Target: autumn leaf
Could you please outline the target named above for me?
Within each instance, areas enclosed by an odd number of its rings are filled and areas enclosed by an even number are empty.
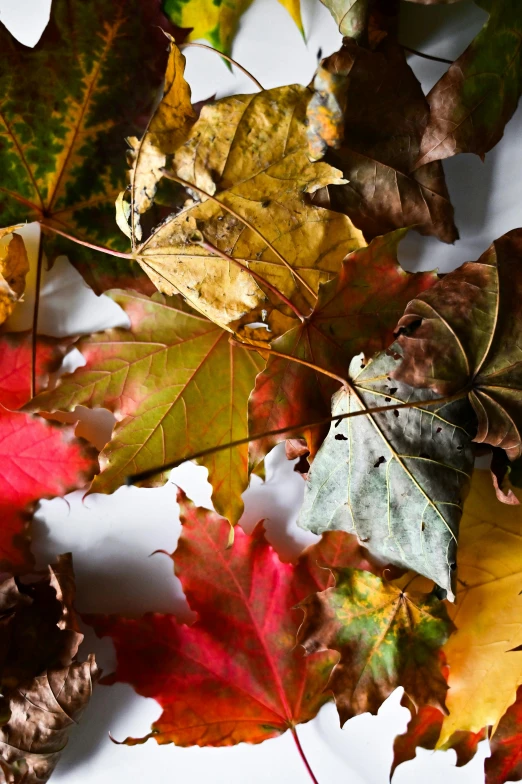
[[[351,568],[335,571],[336,582],[334,587],[312,595],[300,605],[305,611],[305,619],[299,633],[299,640],[308,653],[334,650],[340,652],[340,658],[332,673],[328,686],[333,691],[342,726],[348,719],[365,712],[376,714],[383,701],[399,686],[403,686],[415,706],[432,705],[444,709],[447,684],[441,672],[438,652],[453,629],[443,603],[432,594],[420,594],[413,590],[411,575],[406,575],[397,583],[385,581],[371,573]]]
[[[496,240],[477,262],[468,262],[446,276],[435,286],[412,301],[397,325],[399,343],[405,358],[394,374],[394,378],[417,387],[427,387],[442,395],[460,391],[467,392],[478,419],[478,429],[474,440],[504,449],[511,461],[522,455],[522,365],[518,347],[522,338],[522,320],[519,315],[520,299],[522,295],[522,229],[515,229]]]
[[[180,493],[182,532],[173,561],[190,606],[199,615],[192,627],[179,623],[173,615],[148,614],[137,619],[114,616],[83,616],[99,636],[110,635],[116,647],[118,662],[116,673],[104,681],[131,683],[139,694],[157,699],[164,711],[144,739],[127,738],[125,744],[134,745],[152,737],[160,744],[173,742],[178,745],[223,746],[244,742],[259,743],[313,718],[330,696],[323,691],[337,655],[328,651],[306,658],[294,643],[301,615],[291,609],[312,591],[327,587],[331,572],[319,566],[332,556],[336,563],[360,564],[360,548],[347,536],[347,549],[342,548],[342,540],[327,537],[304,553],[296,565],[281,562],[272,547],[266,542],[262,525],[258,525],[252,536],[247,536],[238,526],[232,547],[227,548],[230,526],[214,513],[193,507]]]
[[[174,176],[194,185],[203,201],[189,201],[185,208],[162,224],[140,245],[135,245],[133,254],[159,290],[167,294],[181,293],[194,308],[225,329],[236,330],[242,325],[258,321],[266,323],[272,331],[267,339],[286,331],[297,307],[305,316],[313,306],[320,283],[328,280],[338,271],[341,261],[348,252],[365,244],[362,235],[346,217],[313,205],[306,196],[333,182],[344,182],[339,172],[326,163],[309,161],[306,137],[306,106],[309,96],[307,88],[295,85],[221,100],[205,105],[187,140],[176,152],[173,164]],[[280,294],[293,304],[294,312],[283,303]],[[141,189],[140,179],[136,176],[135,188]],[[216,202],[201,194],[213,196]]]
[[[302,527],[318,534],[327,530],[344,530],[355,534],[374,556],[403,568],[410,568],[438,583],[452,599],[454,589],[458,527],[462,511],[462,505],[473,463],[470,437],[466,428],[469,412],[465,399],[422,408],[399,409],[334,421],[311,467],[298,523]],[[390,378],[398,360],[387,351],[378,355],[366,367],[360,356],[353,359],[350,368],[350,386],[346,389],[340,389],[332,399],[332,415],[406,402],[422,404],[436,397],[428,390],[418,391]]]
[[[27,332],[21,333],[5,333],[0,335],[0,404],[6,408],[12,410],[20,409],[32,397],[30,388],[32,361],[31,334]],[[65,342],[50,338],[38,337],[36,359],[36,382],[37,391],[43,390],[47,385],[50,374],[58,370],[65,352]]]
[[[390,773],[390,780],[397,767],[404,762],[415,758],[417,746],[431,750],[436,748],[444,717],[443,712],[436,707],[424,706],[417,710],[405,693],[400,704],[410,709],[412,716],[408,724],[406,732],[396,737],[394,743],[394,758]],[[476,733],[464,732],[457,732],[447,741],[442,750],[453,749],[456,753],[456,766],[461,767],[467,764],[476,754],[478,743],[486,739],[486,731],[482,730]]]
[[[72,604],[74,600],[74,578],[70,555],[64,555],[45,572],[32,575],[25,582],[6,577],[0,586],[0,677],[2,689],[2,718],[0,729],[0,765],[6,780],[26,784],[37,784],[48,781],[67,742],[70,729],[75,726],[89,700],[98,672],[93,655],[84,664],[75,660],[83,636],[79,631]]]
[[[392,343],[396,317],[412,298],[435,283],[438,276],[432,272],[411,274],[402,269],[397,260],[397,247],[407,230],[398,230],[383,237],[376,237],[369,246],[352,252],[344,259],[338,277],[320,286],[317,303],[310,317],[273,342],[272,350],[305,361],[346,379],[349,362],[353,356],[362,352],[370,356]],[[254,434],[329,417],[332,394],[339,388],[340,382],[318,371],[283,357],[269,355],[266,368],[258,375],[249,403],[250,432]],[[276,443],[285,438],[285,434],[254,441],[249,447],[253,464],[261,460]],[[315,428],[306,433],[309,449],[314,456],[324,437],[324,428]]]
[[[496,732],[490,742],[491,756],[485,760],[485,784],[503,784],[509,781],[519,781],[522,777],[522,721],[521,710],[522,688],[518,689],[516,701],[508,709],[500,721]]]
[[[329,151],[326,160],[341,171],[348,183],[340,185],[329,185],[329,191],[332,209],[345,213],[364,234],[367,240],[395,229],[414,225],[422,234],[433,235],[446,242],[453,242],[458,237],[441,164],[436,162],[411,171],[418,158],[421,139],[428,120],[429,108],[419,83],[407,63],[402,48],[387,35],[373,52],[346,38],[341,50],[322,61],[318,74],[320,99],[327,73],[333,74],[338,106],[344,109],[344,122],[332,127],[324,117],[324,102],[313,95],[310,101],[308,115],[312,155],[316,155],[320,145],[317,137],[324,139],[324,146],[337,147]],[[342,80],[346,86],[342,95]],[[324,134],[325,124],[329,134]]]
[[[450,668],[447,704],[449,715],[444,718],[439,744],[443,745],[456,730],[477,732],[490,724],[495,731],[502,716],[515,699],[518,686],[522,684],[522,654],[518,649],[522,644],[522,632],[518,621],[521,605],[520,590],[522,567],[522,557],[519,545],[522,516],[521,506],[508,506],[498,502],[487,471],[474,470],[470,493],[465,503],[459,538],[459,574],[456,604],[447,609],[458,630],[443,647]]]
[[[29,269],[29,263],[23,237],[13,232],[14,226],[0,230],[0,240],[10,235],[9,243],[0,245],[0,324],[4,323],[13,311],[17,303],[21,298],[25,289],[25,279]]]
[[[101,473],[93,482],[91,492],[112,492],[125,482],[127,476],[179,458],[192,452],[247,436],[247,400],[257,374],[264,364],[259,354],[229,344],[228,333],[205,319],[181,309],[177,304],[169,306],[159,294],[156,300],[132,292],[112,291],[107,294],[130,316],[131,330],[117,328],[84,338],[76,345],[86,358],[86,365],[60,379],[55,390],[38,395],[28,407],[34,411],[73,411],[77,405],[109,408],[119,420],[111,440],[100,455]],[[200,462],[208,468],[215,508],[235,524],[244,509],[241,494],[248,486],[248,445],[211,455]]]
[[[31,49],[17,42],[4,28],[0,26],[0,47],[2,62],[0,117],[2,186],[0,196],[3,224],[37,220],[85,241],[118,250],[126,250],[126,244],[114,221],[114,202],[126,183],[125,138],[141,132],[163,78],[167,55],[165,38],[160,28],[168,28],[168,19],[161,13],[159,0],[94,0],[86,4],[80,0],[54,0],[49,24],[37,45]],[[88,249],[45,235],[45,249],[48,259],[65,252],[95,290],[102,291],[118,280],[120,285],[150,287],[137,266]]]
[[[428,96],[430,107],[430,119],[425,129],[415,167],[460,153],[475,153],[482,158],[502,138],[505,126],[515,112],[522,89],[522,18],[519,0],[475,0],[476,4],[490,13],[489,19],[480,32],[465,51],[434,86]]]
[[[29,550],[29,524],[35,506],[40,499],[60,496],[87,483],[97,470],[96,452],[80,439],[74,438],[74,426],[59,426],[38,418],[17,412],[10,412],[0,404],[0,458],[2,469],[0,476],[0,518],[2,522],[0,541],[0,565],[4,571],[25,572],[34,560]]]
[[[191,28],[188,40],[206,39],[215,48],[225,54],[229,54],[242,15],[250,6],[253,0],[228,0],[224,3],[213,0],[192,0],[181,2],[177,0],[166,0],[164,7],[165,12],[171,19],[174,24],[182,28]],[[304,35],[300,11],[300,0],[279,0],[280,4],[286,8],[300,31]]]

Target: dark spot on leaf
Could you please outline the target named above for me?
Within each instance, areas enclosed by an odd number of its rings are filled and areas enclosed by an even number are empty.
[[[456,562],[453,562],[449,564],[451,570],[454,571],[456,570],[457,566]]]
[[[335,440],[348,440],[346,436],[340,433],[339,433],[335,435]]]
[[[389,389],[389,393],[392,395],[396,393],[398,388],[396,387],[392,387],[390,388]]]
[[[436,432],[436,433],[440,433],[442,431],[442,427],[437,427]]]
[[[425,523],[426,522],[422,521],[421,526],[421,531],[424,531],[426,526],[425,527]]]
[[[341,418],[340,418],[335,421],[335,428],[339,427],[338,426],[341,422],[342,421]]]
[[[396,409],[394,409],[393,412],[394,415],[397,419],[399,416],[399,411]]]
[[[391,398],[389,397],[385,397],[385,402],[391,402]]]
[[[267,208],[270,204],[271,203],[270,200],[266,200],[262,202],[262,206],[263,208]]]
[[[431,459],[431,456],[429,454],[425,453],[420,453],[419,456],[421,458],[427,459]]]
[[[381,464],[386,462],[386,460],[384,456],[380,456],[374,464],[374,468],[378,468]]]

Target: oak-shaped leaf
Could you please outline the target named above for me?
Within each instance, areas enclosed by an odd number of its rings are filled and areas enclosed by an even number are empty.
[[[430,117],[421,142],[416,167],[460,153],[474,153],[482,157],[502,138],[505,126],[515,112],[522,89],[522,17],[519,0],[475,0],[476,4],[490,13],[490,17],[482,29],[462,55],[454,62],[432,89],[427,98],[430,105]]]
[[[108,408],[119,419],[111,440],[100,454],[101,473],[94,480],[91,492],[112,492],[125,482],[127,476],[180,458],[187,454],[247,436],[247,402],[257,374],[265,364],[259,353],[229,344],[229,333],[202,317],[181,308],[176,301],[169,305],[159,293],[153,300],[141,294],[116,290],[107,293],[129,316],[131,329],[116,328],[84,338],[76,345],[86,358],[86,365],[61,378],[54,390],[40,394],[29,405],[31,411],[73,411],[77,405]],[[241,494],[248,484],[248,445],[210,455],[200,462],[209,469],[209,479],[214,488],[213,499],[216,509],[235,524],[243,511]]]
[[[376,714],[383,701],[399,686],[403,686],[410,699],[416,706],[431,705],[444,709],[447,684],[441,670],[439,652],[453,629],[443,602],[434,595],[416,592],[411,574],[404,575],[398,582],[389,582],[369,572],[348,568],[333,571],[336,579],[335,586],[312,595],[300,605],[305,610],[305,618],[299,632],[299,641],[308,653],[334,650],[339,652],[340,658],[333,671],[328,686],[333,691],[342,726],[348,719],[365,712]]]
[[[253,0],[228,0],[224,2],[213,0],[200,0],[196,2],[178,2],[178,0],[166,0],[164,7],[165,13],[169,15],[173,23],[181,28],[191,28],[189,33],[188,40],[206,39],[216,49],[226,54],[230,53],[235,35],[242,15],[250,6]],[[279,0],[280,4],[288,11],[301,33],[304,34],[301,18],[300,7],[300,0]]]
[[[294,314],[274,292],[274,287],[307,316],[314,304],[319,285],[333,277],[346,253],[365,244],[363,237],[346,216],[313,205],[308,195],[331,183],[345,182],[338,170],[324,162],[312,163],[308,156],[306,134],[306,107],[310,92],[297,84],[247,95],[232,96],[204,106],[185,143],[178,148],[171,165],[174,175],[199,188],[180,211],[164,221],[140,245],[138,233],[130,231],[133,255],[158,289],[168,295],[181,293],[192,307],[224,328],[234,331],[244,324],[263,322],[272,330],[267,340],[285,331]],[[133,190],[139,193],[148,185],[150,176],[133,175]],[[207,198],[203,194],[213,195],[217,202]],[[147,134],[140,145],[147,145]]]
[[[390,773],[390,780],[399,764],[415,758],[417,747],[432,750],[436,748],[444,718],[444,713],[439,708],[427,705],[417,709],[405,693],[400,704],[411,711],[411,718],[404,733],[395,737],[393,750],[394,757]],[[475,755],[479,743],[486,738],[486,730],[484,729],[476,733],[456,731],[440,750],[446,750],[453,749],[456,754],[456,767],[461,767],[467,764]]]
[[[352,252],[343,261],[339,273],[332,281],[321,285],[314,310],[308,319],[294,327],[272,343],[273,349],[289,357],[268,356],[267,366],[258,376],[249,401],[249,428],[253,434],[329,417],[332,394],[340,387],[340,382],[322,373],[292,361],[291,357],[306,361],[342,378],[346,377],[349,364],[353,356],[362,352],[369,357],[392,343],[395,314],[400,314],[408,302],[439,279],[435,273],[407,273],[397,261],[398,244],[407,231],[403,229],[375,239],[368,246]],[[272,447],[286,436],[282,435],[253,441],[249,447],[253,464],[261,460]],[[325,435],[324,428],[313,428],[305,433],[310,453],[314,456]]]
[[[509,781],[519,781],[522,777],[522,686],[517,690],[517,697],[515,701],[508,709],[500,721],[497,729],[490,742],[491,756],[485,760],[485,784],[504,784]]]
[[[522,556],[520,546],[522,507],[502,504],[498,501],[487,471],[475,469],[470,493],[465,502],[459,537],[459,574],[456,603],[447,609],[458,630],[443,647],[449,666],[447,706],[450,714],[444,718],[438,746],[443,746],[456,731],[479,732],[483,727],[492,726],[494,739],[499,720],[516,698],[517,689],[522,683],[522,634],[519,620],[522,604],[520,590],[522,570]]]
[[[435,581],[453,598],[456,573],[456,555],[459,520],[473,462],[471,439],[465,424],[471,415],[467,401],[462,399],[430,406],[391,410],[334,421],[311,467],[298,523],[302,527],[317,533],[329,530],[343,530],[355,533],[372,554],[399,567],[412,569]],[[379,354],[366,366],[361,357],[355,357],[350,366],[350,386],[339,390],[332,400],[332,416],[406,402],[422,404],[437,398],[430,390],[417,390],[390,378],[399,358],[395,343],[390,351]]]
[[[180,624],[173,615],[150,614],[134,619],[115,616],[82,616],[101,635],[110,635],[116,647],[118,662],[116,673],[103,682],[130,682],[139,694],[157,699],[164,711],[144,739],[126,738],[130,746],[152,737],[160,744],[172,742],[178,745],[223,746],[244,742],[259,743],[313,718],[330,696],[324,691],[337,655],[330,650],[306,658],[295,640],[302,614],[293,608],[310,593],[328,586],[332,573],[323,567],[329,563],[361,565],[365,557],[354,539],[344,534],[345,541],[330,535],[304,553],[296,564],[283,563],[266,540],[261,523],[249,537],[238,527],[233,545],[229,548],[229,525],[214,513],[193,507],[180,493],[182,533],[172,560],[191,609],[199,615],[192,626]]]
[[[93,655],[83,664],[76,660],[77,649],[84,636],[79,631],[73,607],[74,595],[74,578],[70,555],[64,555],[45,572],[33,574],[21,581],[6,576],[0,586],[0,677],[2,692],[2,718],[0,722],[0,766],[7,782],[18,784],[39,784],[49,779],[67,742],[70,729],[75,726],[90,698],[93,682],[99,677]]]
[[[468,262],[446,276],[435,286],[412,301],[397,325],[398,338],[404,357],[403,361],[393,374],[395,378],[417,387],[427,387],[442,395],[467,391],[478,420],[478,430],[473,440],[504,449],[510,459],[514,460],[522,455],[522,320],[520,312],[522,292],[522,229],[516,229],[496,240],[477,262]]]
[[[17,303],[21,298],[25,289],[25,279],[30,267],[24,240],[20,235],[13,232],[16,227],[0,228],[0,240],[8,236],[8,242],[0,244],[0,324],[3,324],[13,311]]]
[[[167,29],[170,23],[161,11],[159,0],[94,0],[87,4],[79,0],[53,0],[50,22],[36,46],[29,48],[18,42],[0,26],[1,95],[0,118],[0,168],[2,172],[0,207],[4,224],[38,220],[83,240],[117,250],[126,250],[126,243],[114,221],[114,202],[126,183],[125,138],[141,133],[162,82],[167,57],[165,37],[160,28]],[[100,291],[115,284],[151,288],[137,265],[72,244],[68,240],[45,234],[45,248],[48,259],[65,252],[95,290]]]
[[[98,469],[97,452],[74,435],[74,426],[52,423],[41,418],[18,412],[12,412],[0,405],[0,460],[2,467],[0,475],[0,564],[2,568],[17,572],[27,571],[34,559],[29,550],[29,527],[34,508],[40,499],[63,495],[86,484]]]
[[[345,213],[364,234],[367,240],[395,229],[414,225],[422,234],[433,235],[446,242],[452,242],[459,236],[453,221],[453,211],[440,162],[433,162],[412,172],[412,168],[418,159],[420,144],[428,119],[429,109],[420,85],[406,61],[404,50],[387,35],[373,52],[346,38],[342,49],[322,62],[318,76],[324,80],[325,72],[334,75],[337,95],[344,112],[344,123],[336,126],[345,135],[336,137],[330,124],[326,124],[329,134],[324,140],[326,146],[332,147],[325,159],[341,171],[348,182],[341,185],[332,185],[328,188],[332,209]],[[312,154],[316,154],[318,146],[317,136],[322,137],[324,125],[322,103],[312,96],[308,110],[309,134],[313,141]],[[346,85],[342,96],[342,79]]]

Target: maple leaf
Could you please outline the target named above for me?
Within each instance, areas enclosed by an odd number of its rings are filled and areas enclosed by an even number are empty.
[[[93,655],[84,664],[74,660],[83,637],[79,631],[72,604],[74,600],[74,578],[70,555],[64,555],[44,573],[38,573],[27,578],[27,582],[16,581],[11,577],[6,577],[0,586],[0,620],[2,631],[0,650],[0,679],[2,687],[2,710],[5,714],[0,725],[0,766],[7,781],[35,784],[48,781],[67,742],[69,730],[76,724],[89,700],[93,683],[99,677]]]
[[[411,568],[438,583],[453,597],[458,526],[462,511],[461,502],[466,490],[473,463],[471,440],[466,428],[469,409],[466,399],[440,403],[430,408],[412,408],[375,413],[334,422],[311,467],[297,525],[316,533],[339,529],[355,533],[373,555],[403,568]],[[355,357],[350,366],[350,385],[336,393],[332,400],[332,415],[397,403],[425,403],[436,398],[430,390],[416,390],[390,378],[398,360],[388,352],[383,352],[365,366],[360,357]]]
[[[472,478],[471,491],[465,502],[459,537],[459,575],[456,605],[448,607],[448,611],[458,630],[445,645],[444,650],[450,669],[447,705],[449,712],[443,722],[439,745],[443,745],[456,730],[478,732],[485,726],[492,725],[494,733],[502,716],[515,699],[517,689],[522,683],[522,653],[518,649],[522,644],[522,635],[518,620],[521,605],[520,590],[522,559],[519,544],[522,516],[521,506],[508,506],[498,502],[487,471],[475,470]]]
[[[443,712],[436,707],[424,706],[417,710],[405,693],[400,704],[409,709],[412,715],[405,732],[394,739],[394,757],[390,773],[390,779],[392,778],[396,768],[402,763],[415,758],[416,754],[416,748],[420,747],[431,750],[435,750],[444,718]],[[486,731],[482,730],[476,733],[466,732],[455,732],[452,736],[444,745],[442,750],[453,749],[457,754],[456,766],[461,767],[467,764],[475,755],[479,743],[486,738]]]
[[[159,0],[94,0],[87,5],[81,0],[54,0],[50,22],[37,45],[31,49],[17,42],[4,28],[0,28],[0,48],[3,60],[1,83],[0,126],[1,131],[0,166],[3,174],[0,201],[3,221],[13,223],[37,220],[86,241],[117,250],[126,245],[114,222],[114,201],[126,182],[125,138],[140,132],[162,80],[166,61],[165,37],[158,26],[168,27],[168,19],[161,13]],[[120,285],[150,287],[137,266],[78,246],[73,249],[69,241],[45,236],[45,250],[49,260],[61,253],[70,254],[72,262],[98,293],[118,280]]]
[[[510,459],[514,460],[522,455],[521,431],[522,427],[522,364],[518,347],[522,339],[522,320],[518,314],[522,285],[522,229],[516,229],[496,240],[477,262],[468,262],[446,276],[435,286],[412,301],[397,325],[398,341],[405,357],[399,368],[394,371],[394,378],[414,386],[427,387],[440,394],[469,390],[469,398],[478,419],[478,429],[474,440],[504,449]]]
[[[155,300],[133,292],[113,291],[107,294],[129,315],[131,330],[117,328],[84,338],[76,346],[86,359],[86,365],[61,378],[53,391],[42,393],[31,402],[28,410],[71,411],[78,405],[109,408],[119,420],[112,439],[100,454],[101,474],[95,478],[90,492],[112,492],[125,482],[127,476],[178,458],[195,450],[238,439],[247,435],[247,400],[257,374],[264,364],[259,354],[229,344],[229,333],[200,316],[167,304],[159,294]],[[211,455],[200,462],[208,468],[215,507],[235,524],[244,509],[241,494],[248,484],[248,444]]]
[[[475,0],[477,5],[490,13],[489,19],[480,32],[465,51],[450,67],[429,93],[430,119],[425,129],[415,167],[422,166],[429,162],[449,157],[459,153],[475,153],[482,157],[502,138],[505,126],[515,112],[522,89],[522,17],[518,0]]]
[[[388,582],[368,572],[349,568],[335,571],[336,585],[322,592],[313,594],[299,606],[305,611],[305,619],[299,633],[299,641],[308,653],[334,650],[340,652],[340,658],[331,675],[328,687],[333,691],[342,726],[348,719],[365,712],[376,714],[379,707],[395,688],[402,685],[415,706],[434,705],[444,709],[447,684],[441,672],[438,652],[453,628],[443,603],[432,594],[419,594],[410,587],[411,575],[406,575],[397,582]]]
[[[12,410],[20,409],[31,397],[30,387],[32,360],[31,333],[5,333],[0,336],[0,404],[6,408]],[[47,386],[49,374],[58,370],[65,352],[65,344],[61,341],[44,337],[38,337],[36,359],[36,381],[37,391],[41,391]]]
[[[272,329],[272,338],[285,331],[297,308],[306,314],[314,304],[319,284],[331,278],[348,252],[365,244],[362,235],[346,217],[310,204],[306,196],[333,182],[344,182],[339,172],[328,164],[310,162],[307,152],[306,131],[306,107],[310,94],[306,88],[295,85],[225,99],[205,105],[187,140],[176,152],[173,163],[174,175],[202,196],[203,201],[189,201],[183,210],[164,222],[140,245],[136,244],[137,234],[132,235],[134,256],[159,290],[167,294],[181,293],[194,308],[224,328],[233,330],[243,323],[263,321]],[[149,176],[144,182],[136,174],[133,190],[148,188]],[[281,302],[281,295],[293,304],[294,312]]]
[[[337,656],[331,651],[306,658],[295,643],[300,614],[291,609],[312,591],[328,586],[330,571],[319,568],[328,558],[337,563],[359,564],[362,555],[355,541],[328,538],[305,551],[296,565],[281,562],[272,547],[266,541],[261,523],[249,537],[238,527],[232,547],[228,547],[229,525],[214,513],[193,507],[180,492],[182,532],[173,560],[190,606],[199,616],[192,626],[181,625],[173,615],[148,614],[139,619],[121,618],[117,616],[83,616],[99,636],[110,635],[116,646],[118,664],[115,676],[109,676],[109,682],[128,682],[142,695],[155,698],[164,710],[148,736],[140,740],[129,738],[124,742],[132,746],[153,737],[159,744],[171,742],[181,745],[222,746],[242,742],[259,743],[311,719],[329,698],[323,691]]]
[[[402,48],[387,35],[373,52],[346,38],[340,51],[322,61],[318,76],[320,92],[310,100],[308,115],[312,156],[321,146],[317,138],[323,138],[324,146],[339,147],[328,152],[327,161],[342,171],[348,184],[328,186],[332,209],[345,213],[368,239],[398,228],[414,225],[422,234],[433,235],[446,242],[452,242],[459,236],[453,221],[453,211],[440,162],[433,162],[412,172],[412,167],[418,158],[421,140],[428,119],[429,108],[419,83],[407,63]],[[323,112],[325,83],[328,94],[327,74],[334,76],[335,94],[339,108],[343,110],[343,122],[333,127],[327,122],[328,135],[323,137],[325,122]]]
[[[317,302],[310,318],[294,327],[272,343],[272,348],[282,354],[312,363],[329,372],[345,378],[351,357],[362,352],[369,356],[388,346],[392,340],[395,318],[412,298],[435,283],[439,277],[431,272],[411,274],[403,270],[397,260],[397,247],[407,230],[399,230],[374,240],[370,245],[350,253],[343,261],[338,275],[331,281],[320,286]],[[338,389],[340,382],[309,367],[279,356],[269,355],[266,368],[259,374],[249,401],[249,427],[252,434],[328,417],[333,393]],[[249,445],[252,462],[257,464],[278,441],[285,439],[284,435],[256,440]],[[323,428],[316,428],[306,433],[309,450],[314,455],[325,435]]]
[[[34,508],[39,499],[60,496],[87,483],[98,468],[95,450],[74,436],[74,426],[62,426],[25,414],[9,411],[0,404],[0,458],[2,466],[0,477],[0,518],[2,522],[0,541],[0,566],[15,572],[26,571],[33,559],[29,549],[29,522]]]
[[[4,228],[0,230],[0,239],[11,235],[8,244],[0,245],[0,324],[6,321],[13,311],[17,303],[21,298],[25,289],[25,279],[29,269],[29,263],[23,237],[13,232],[14,227]]]
[[[208,40],[214,48],[226,54],[230,53],[233,40],[237,31],[240,18],[250,6],[253,0],[228,0],[224,3],[213,0],[190,0],[190,2],[178,2],[178,0],[166,0],[164,7],[165,13],[169,15],[173,23],[182,28],[191,28],[188,40],[197,40],[202,38]],[[300,0],[279,0],[280,4],[287,9],[303,36],[304,32],[300,12]]]
[[[490,743],[491,756],[485,760],[485,784],[503,784],[508,781],[519,781],[522,777],[522,717],[521,713],[522,695],[522,688],[518,688],[516,701],[508,709],[500,721],[497,729]]]

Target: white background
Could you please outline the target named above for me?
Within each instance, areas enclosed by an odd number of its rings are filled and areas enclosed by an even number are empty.
[[[41,504],[34,525],[34,551],[41,566],[63,551],[73,551],[80,611],[138,614],[148,611],[172,612],[183,608],[183,598],[169,559],[149,556],[156,549],[174,550],[179,532],[175,480],[197,504],[210,506],[210,490],[204,469],[189,464],[174,471],[167,486],[153,490],[122,488],[112,496],[89,496],[83,503],[81,492]],[[74,731],[53,780],[60,784],[132,784],[146,780],[207,782],[218,784],[306,783],[309,779],[289,733],[260,745],[218,749],[158,747],[154,740],[132,749],[110,743],[108,732],[118,739],[146,734],[161,711],[155,701],[137,696],[129,685],[98,687],[78,730]],[[409,269],[434,268],[447,272],[466,260],[477,258],[493,239],[522,224],[522,144],[522,111],[518,111],[497,148],[482,163],[476,156],[461,155],[444,163],[461,239],[453,247],[413,233],[402,243],[401,260]],[[306,44],[278,0],[256,0],[243,18],[232,54],[267,87],[294,82],[308,83],[315,69],[319,47],[325,56],[339,47],[340,38],[333,20],[318,0],[302,0]],[[341,731],[333,704],[327,705],[315,720],[298,728],[301,742],[320,784],[338,781],[354,784],[385,784],[388,780],[394,736],[405,729],[409,713],[400,707],[400,689],[382,707],[377,718],[367,714],[353,719]],[[40,327],[45,334],[63,335],[127,324],[126,315],[107,298],[96,298],[64,258],[44,279]],[[283,555],[295,554],[316,537],[297,530],[294,523],[304,486],[278,447],[267,461],[268,479],[264,486],[256,477],[245,495],[246,511],[243,522],[248,531],[259,518],[267,518],[269,537]],[[451,58],[459,55],[487,16],[470,2],[450,6],[426,7],[405,3],[400,42],[425,52]],[[399,767],[394,778],[395,784],[437,784],[480,784],[487,743],[482,744],[476,757],[466,768],[454,768],[455,753],[419,751],[416,759]],[[192,87],[194,100],[252,90],[252,83],[240,73],[230,73],[216,54],[188,48],[186,76]],[[50,0],[0,0],[0,19],[27,45],[35,45],[48,18]],[[114,653],[109,640],[98,641],[88,628],[82,653],[94,651],[106,674],[114,667]],[[446,66],[413,57],[409,58],[426,92],[442,74]],[[29,327],[33,297],[30,289],[12,324],[15,329]],[[96,437],[102,442],[112,422],[109,412],[95,412]],[[33,250],[39,232],[33,225],[24,231]]]

